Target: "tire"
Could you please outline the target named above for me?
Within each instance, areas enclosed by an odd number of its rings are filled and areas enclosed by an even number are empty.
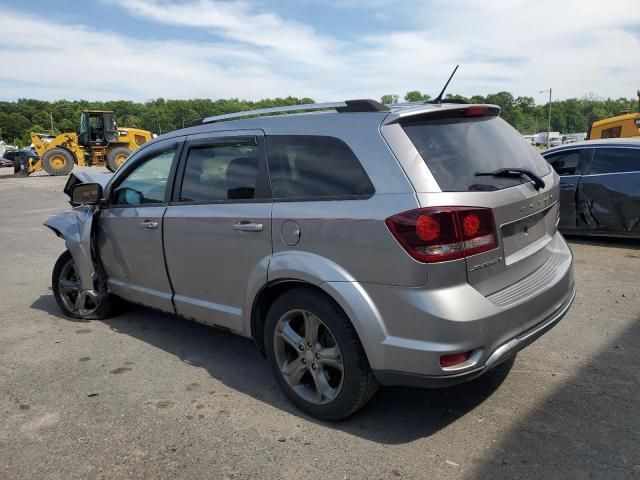
[[[70,284],[75,279],[77,282],[77,291],[79,291],[79,281],[75,272],[75,266],[71,253],[67,250],[60,255],[55,264],[52,275],[52,285],[55,299],[59,307],[66,316],[78,319],[103,319],[108,318],[116,314],[120,303],[117,298],[107,292],[103,274],[99,274],[96,282],[98,291],[98,297],[94,303],[90,298],[85,305],[88,308],[83,312],[74,309],[70,304],[74,302],[73,292],[65,292],[65,288],[70,288]]]
[[[73,169],[75,162],[73,154],[67,150],[62,148],[54,148],[44,152],[42,159],[43,168],[48,174],[57,176],[68,175]]]
[[[378,384],[372,372],[360,341],[349,319],[339,306],[324,294],[311,288],[301,287],[286,292],[274,302],[268,312],[265,324],[264,343],[267,357],[279,386],[295,406],[308,415],[323,420],[341,420],[351,415],[364,406],[376,392]],[[311,343],[306,340],[316,338]],[[285,374],[282,370],[287,370],[290,374]],[[292,347],[299,342],[298,348]],[[307,330],[307,324],[312,326]]]
[[[19,158],[14,158],[13,160],[14,174],[16,174],[20,172],[22,168],[21,162]]]
[[[128,147],[116,147],[108,152],[106,156],[106,165],[108,169],[112,172],[114,172],[124,163],[131,153]]]

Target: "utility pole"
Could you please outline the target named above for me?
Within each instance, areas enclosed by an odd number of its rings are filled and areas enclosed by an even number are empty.
[[[49,112],[51,124],[51,135],[54,135],[54,124],[53,117],[51,112]]]
[[[549,105],[548,120],[547,141],[547,149],[550,148],[550,142],[551,120],[551,112],[552,92],[552,88],[548,88],[549,96]],[[539,91],[539,93],[544,93],[548,91],[546,90],[541,90],[543,91]]]

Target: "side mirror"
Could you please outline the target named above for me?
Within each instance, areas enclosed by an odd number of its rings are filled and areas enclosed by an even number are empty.
[[[71,190],[71,205],[76,206],[88,204],[97,204],[102,198],[103,194],[103,190],[101,185],[97,183],[81,183],[73,186]]]
[[[115,194],[115,203],[118,205],[140,205],[144,203],[144,195],[140,191],[127,187],[123,187],[116,189]]]

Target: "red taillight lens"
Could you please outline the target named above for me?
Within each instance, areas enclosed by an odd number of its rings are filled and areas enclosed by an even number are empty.
[[[459,353],[441,356],[440,359],[440,364],[442,368],[452,367],[463,363],[467,361],[470,356],[470,352],[465,352],[463,353]]]
[[[465,116],[470,117],[474,117],[487,116],[489,113],[489,108],[485,106],[471,106],[467,108],[465,112]]]
[[[389,229],[398,241],[412,257],[421,262],[430,263],[457,259],[497,248],[498,244],[494,219],[491,209],[468,207],[431,207],[409,211],[387,218],[386,223]]]

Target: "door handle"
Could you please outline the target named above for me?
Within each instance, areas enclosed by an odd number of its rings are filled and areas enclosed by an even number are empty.
[[[240,222],[233,225],[233,229],[237,231],[254,232],[259,232],[263,230],[263,224],[259,223],[244,222]]]
[[[562,184],[561,182],[560,187],[562,189],[568,189],[574,187],[575,184],[567,184],[569,183]]]
[[[156,221],[145,220],[145,221],[139,223],[140,227],[146,230],[158,229],[158,222]]]

